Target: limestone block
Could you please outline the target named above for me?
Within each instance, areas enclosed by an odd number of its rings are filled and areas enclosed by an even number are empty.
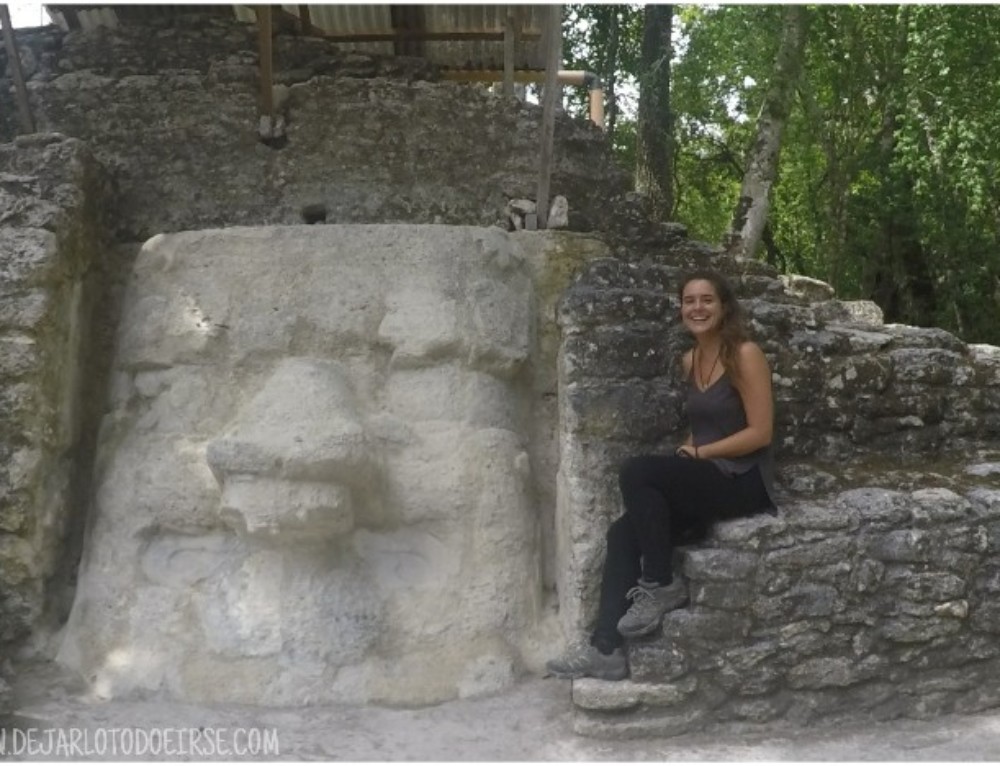
[[[690,597],[692,605],[730,611],[741,610],[752,600],[756,593],[756,584],[752,582],[729,582],[727,583],[701,583],[693,584],[690,588]]]
[[[368,443],[345,369],[337,363],[319,360],[292,358],[281,362],[262,388],[240,412],[235,425],[226,434],[208,444],[207,457],[214,473],[222,480],[233,474],[277,477],[348,484],[364,481],[369,460]]]
[[[902,492],[881,488],[868,487],[857,489],[848,490],[839,494],[835,500],[836,505],[847,508],[852,507],[856,508],[860,517],[866,520],[870,525],[883,523],[887,525],[897,526],[909,520],[911,516],[908,497]]]
[[[789,686],[794,689],[816,689],[828,687],[845,687],[867,679],[876,674],[886,663],[881,657],[871,656],[859,662],[846,658],[828,657],[807,660],[789,669]]]
[[[36,289],[19,293],[6,294],[0,302],[0,328],[7,329],[26,330],[35,328],[42,320],[50,309],[53,299],[51,293],[40,289]]]
[[[787,592],[775,597],[755,599],[751,607],[751,613],[757,618],[772,625],[781,622],[792,622],[808,618],[829,617],[843,609],[843,603],[836,588],[828,585],[799,584],[793,587]]]
[[[553,197],[548,216],[547,225],[547,229],[563,229],[569,227],[569,204],[565,197],[561,195],[557,195]]]
[[[413,598],[412,589],[433,590],[459,580],[462,566],[462,555],[456,540],[443,540],[437,535],[413,526],[393,530],[375,532],[360,528],[351,538],[352,545],[376,584],[385,593],[400,592],[402,599],[408,602]],[[419,620],[420,625],[425,626],[433,621]]]
[[[573,731],[580,735],[604,739],[614,738],[623,739],[650,737],[669,737],[700,729],[710,721],[710,713],[702,707],[690,707],[681,712],[672,711],[667,713],[657,711],[645,712],[620,719],[608,717],[599,713],[589,714],[580,711],[573,717]]]
[[[660,291],[644,289],[606,289],[602,290],[577,288],[568,290],[560,302],[560,311],[573,317],[574,326],[578,328],[598,325],[611,321],[627,322],[639,320],[654,321],[662,321],[668,319],[675,308],[674,299]]]
[[[847,536],[838,536],[812,543],[796,545],[767,553],[763,558],[764,566],[771,567],[786,568],[802,571],[808,570],[823,565],[841,562],[850,558],[855,546],[853,539]]]
[[[221,501],[220,516],[229,526],[242,535],[264,537],[285,542],[336,537],[353,529],[354,519],[350,491],[345,487],[317,481],[291,481],[258,476],[232,474],[226,477]]]
[[[400,418],[415,422],[436,421],[462,423],[474,428],[479,427],[515,430],[519,427],[519,412],[509,383],[492,375],[470,369],[454,362],[418,369],[393,369],[385,384],[385,405],[387,410]]]
[[[139,254],[128,290],[112,378],[114,407],[101,430],[92,531],[59,658],[113,696],[157,688],[186,700],[292,705],[338,701],[420,704],[491,691],[513,682],[540,618],[542,570],[537,483],[528,437],[536,429],[532,375],[521,374],[535,344],[532,290],[526,262],[506,234],[452,227],[332,226],[190,232],[156,237]],[[172,616],[160,631],[154,611]]]
[[[128,368],[140,370],[194,362],[221,334],[220,327],[214,323],[196,297],[190,294],[181,294],[175,296],[149,295],[139,299],[136,306],[128,312],[137,320],[128,325],[121,340],[121,354]]]
[[[114,385],[122,387],[115,392],[114,402],[120,412],[130,410],[139,415],[134,425],[138,430],[152,433],[173,434],[206,439],[219,434],[229,426],[234,412],[243,400],[244,394],[239,388],[218,385],[210,371],[202,365],[178,365],[167,369],[147,370],[125,375]]]
[[[742,581],[751,577],[756,570],[760,559],[755,555],[741,551],[714,549],[688,550],[684,558],[683,571],[686,576],[693,580],[724,581]]]
[[[578,421],[566,425],[572,433],[603,439],[633,439],[640,443],[656,443],[682,426],[682,397],[679,391],[661,379],[629,384],[611,384],[586,387],[575,386],[567,389],[564,394],[569,399],[568,403],[579,415]]]
[[[469,340],[469,363],[472,368],[503,377],[512,376],[528,358],[530,338],[529,331],[529,309],[526,294],[516,291],[511,285],[494,280],[480,280],[470,285],[470,296],[472,325]]]
[[[393,349],[392,366],[417,366],[432,363],[437,359],[458,355],[461,338],[457,325],[458,319],[456,302],[439,291],[408,286],[386,298],[387,311],[378,329],[378,337]]]
[[[789,274],[779,276],[787,292],[807,302],[813,303],[831,299],[835,296],[833,287],[827,283],[806,276]]]
[[[935,539],[925,531],[912,529],[894,530],[874,539],[869,546],[868,553],[875,558],[887,562],[912,562],[919,563],[932,561],[935,553]]]
[[[55,233],[41,229],[21,228],[5,228],[0,228],[0,252],[4,252],[4,258],[0,265],[0,297],[42,285],[59,262],[57,237]]]
[[[944,488],[930,488],[916,490],[912,495],[915,505],[913,509],[913,521],[920,526],[935,525],[940,523],[967,519],[971,514],[971,507],[967,500],[950,489]]]
[[[750,627],[750,623],[747,615],[702,608],[676,610],[667,614],[663,622],[663,632],[677,642],[695,646],[701,642],[729,642],[736,643],[746,637]]]
[[[206,461],[204,444],[181,437],[168,435],[143,438],[135,431],[126,435],[107,458],[97,489],[96,502],[103,508],[107,508],[108,517],[117,528],[116,535],[128,536],[140,530],[162,526],[174,529],[212,528],[218,525],[219,486]]]
[[[880,635],[886,639],[900,643],[920,643],[956,634],[962,630],[962,623],[957,619],[946,617],[927,618],[923,617],[901,616],[897,618],[886,619],[879,627]]]
[[[572,686],[572,698],[575,705],[583,709],[611,711],[627,710],[642,705],[661,707],[677,706],[687,700],[697,685],[696,679],[691,678],[672,684],[659,684],[628,681],[612,682],[589,678],[574,680]]]
[[[231,535],[216,533],[207,535],[175,535],[165,534],[153,539],[142,554],[141,566],[144,576],[154,583],[167,587],[189,587],[194,586],[216,575],[226,566],[226,562],[239,548],[239,542]]]

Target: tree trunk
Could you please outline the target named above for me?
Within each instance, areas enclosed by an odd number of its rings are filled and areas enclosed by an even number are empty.
[[[609,21],[607,55],[604,64],[604,70],[601,74],[605,87],[606,104],[605,117],[605,128],[608,135],[613,137],[616,126],[619,109],[616,90],[619,53],[620,45],[620,10],[613,6]]]
[[[789,113],[796,84],[802,67],[809,17],[807,7],[798,5],[790,5],[785,8],[782,36],[771,81],[758,119],[756,137],[749,156],[740,194],[729,232],[725,238],[724,247],[732,255],[748,258],[752,256],[760,243],[768,217],[771,188],[777,175],[778,159],[783,131]]]
[[[644,30],[641,48],[640,79],[636,155],[636,188],[650,199],[655,216],[660,220],[668,220],[673,210],[672,169],[673,159],[672,118],[670,104],[670,82],[671,34],[673,11],[673,5],[646,5],[644,9]]]

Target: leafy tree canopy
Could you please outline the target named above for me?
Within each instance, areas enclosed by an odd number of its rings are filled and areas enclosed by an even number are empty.
[[[783,138],[777,181],[773,189],[769,236],[759,254],[782,270],[810,275],[831,282],[841,297],[878,300],[888,320],[950,329],[969,341],[1000,343],[1000,103],[1000,5],[821,5],[814,7],[803,72]],[[782,5],[690,6],[675,6],[671,93],[675,153],[673,218],[687,225],[693,237],[720,242],[731,218],[758,114],[773,67],[781,29]],[[626,167],[635,162],[635,120],[643,5],[568,5],[564,29],[567,66],[595,71],[609,87],[615,102],[612,143]],[[584,110],[582,95],[567,108]]]

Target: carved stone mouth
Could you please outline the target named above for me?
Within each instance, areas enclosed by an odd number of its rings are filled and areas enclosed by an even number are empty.
[[[240,412],[235,425],[228,432],[208,445],[207,461],[222,489],[221,519],[242,536],[271,538],[290,542],[311,539],[327,539],[345,534],[355,526],[351,486],[366,479],[371,469],[367,439],[345,372],[338,363],[310,358],[283,359],[262,388]]]

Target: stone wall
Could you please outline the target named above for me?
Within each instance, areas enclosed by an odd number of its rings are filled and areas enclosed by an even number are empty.
[[[82,142],[37,134],[0,147],[0,362],[0,640],[5,655],[47,619],[52,625],[64,619],[69,604],[59,602],[57,582],[68,583],[76,568],[67,539],[80,531],[85,501],[81,488],[89,466],[88,455],[93,423],[95,390],[87,357],[93,349],[90,328],[106,250],[101,202],[107,190],[107,179]]]
[[[100,431],[90,523],[76,597],[57,657],[106,697],[159,691],[187,701],[291,705],[339,701],[421,704],[500,689],[526,667],[538,670],[557,630],[546,598],[543,536],[550,539],[554,471],[552,386],[555,361],[554,301],[581,260],[602,251],[600,243],[570,232],[505,232],[495,228],[395,225],[299,226],[192,231],[154,237],[141,249],[127,292],[111,375],[111,399]]]
[[[688,551],[679,565],[691,583],[692,605],[668,615],[661,635],[629,646],[632,681],[620,684],[575,682],[579,731],[597,734],[671,734],[730,721],[790,720],[800,723],[839,716],[880,718],[973,710],[997,704],[1000,698],[975,683],[997,669],[994,554],[1000,545],[995,479],[1000,353],[993,347],[967,346],[944,331],[884,325],[872,304],[837,302],[826,285],[805,279],[781,279],[761,264],[730,261],[711,248],[680,241],[654,259],[595,261],[565,295],[560,314],[564,337],[560,358],[561,459],[557,516],[561,615],[567,636],[583,634],[594,614],[606,525],[622,511],[615,481],[621,459],[640,451],[670,451],[684,435],[678,358],[686,343],[675,294],[683,269],[708,264],[730,274],[744,300],[755,333],[773,366],[781,499],[779,516],[718,524],[706,546]]]
[[[145,25],[62,34],[51,29],[18,33],[27,67],[31,107],[39,130],[60,132],[84,140],[119,183],[114,229],[117,240],[141,242],[155,233],[226,226],[303,223],[303,210],[323,211],[327,223],[399,222],[486,225],[504,221],[508,200],[535,196],[541,108],[495,95],[482,87],[434,81],[437,74],[421,60],[375,57],[346,53],[319,39],[279,35],[276,39],[275,98],[287,128],[287,144],[275,149],[258,141],[257,51],[254,28],[232,20],[198,16]],[[629,178],[613,162],[603,133],[584,119],[557,118],[552,193],[569,199],[569,228],[581,231],[605,228],[625,199]],[[14,136],[16,113],[8,80],[0,82],[0,141]]]

